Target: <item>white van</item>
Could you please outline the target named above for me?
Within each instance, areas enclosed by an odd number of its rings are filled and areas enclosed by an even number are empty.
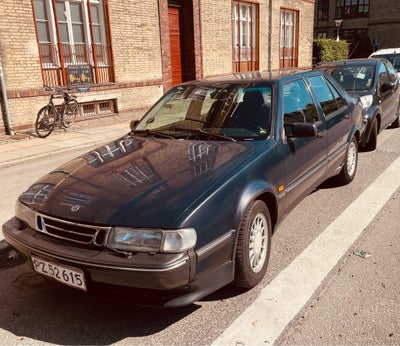
[[[390,61],[397,71],[397,72],[400,77],[400,48],[389,48],[385,49],[381,49],[376,51],[369,56],[370,58],[374,58],[378,57],[381,58],[385,58]]]

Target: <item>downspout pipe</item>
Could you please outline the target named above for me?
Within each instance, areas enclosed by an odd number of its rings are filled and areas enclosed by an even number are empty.
[[[268,25],[269,29],[268,40],[268,72],[271,72],[272,68],[272,27],[273,11],[272,0],[269,0],[269,8]]]
[[[3,118],[5,122],[5,130],[7,135],[14,135],[15,133],[13,129],[12,128],[9,110],[8,106],[8,102],[4,78],[2,64],[1,59],[0,62],[0,82],[1,88],[0,93],[1,107],[4,112],[3,114]]]

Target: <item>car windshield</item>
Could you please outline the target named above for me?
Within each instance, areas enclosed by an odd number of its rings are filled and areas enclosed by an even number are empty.
[[[143,118],[132,131],[136,134],[189,139],[230,140],[254,140],[269,137],[271,120],[270,111],[271,107],[271,85],[265,84],[233,84],[208,85],[200,84],[187,84],[178,86],[170,90]]]
[[[384,58],[391,62],[397,71],[398,72],[400,72],[400,54],[383,54],[381,55],[373,55],[373,58]]]
[[[344,66],[332,67],[327,70],[341,85],[345,90],[350,91],[362,91],[371,89],[373,85],[374,81],[374,75],[375,67],[371,65],[362,65],[348,66]]]

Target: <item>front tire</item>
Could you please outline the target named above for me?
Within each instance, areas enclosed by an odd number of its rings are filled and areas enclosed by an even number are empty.
[[[263,201],[259,200],[250,203],[244,214],[240,225],[237,245],[235,259],[235,277],[233,283],[234,285],[245,288],[251,288],[257,285],[264,277],[268,264],[270,255],[271,247],[272,225],[269,210]]]
[[[341,171],[337,177],[338,183],[342,185],[345,185],[349,183],[353,180],[355,176],[358,163],[358,147],[357,138],[353,137],[347,149],[343,165]]]
[[[55,124],[55,112],[53,108],[49,106],[46,106],[42,108],[38,112],[35,124],[35,128],[36,132],[39,137],[44,138],[51,134],[54,128]]]

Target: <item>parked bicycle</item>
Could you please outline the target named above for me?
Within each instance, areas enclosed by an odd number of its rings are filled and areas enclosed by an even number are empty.
[[[56,125],[62,128],[67,128],[71,126],[75,120],[78,112],[78,103],[75,96],[69,94],[67,90],[73,90],[70,88],[65,88],[45,86],[45,90],[53,91],[57,92],[50,95],[48,104],[39,110],[35,124],[35,129],[38,136],[44,138],[50,135]],[[54,104],[53,100],[57,98],[62,98],[63,102],[59,105]]]

